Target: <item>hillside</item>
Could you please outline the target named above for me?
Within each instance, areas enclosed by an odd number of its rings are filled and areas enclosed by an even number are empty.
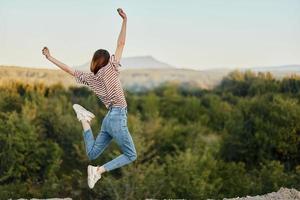
[[[121,74],[120,76],[123,86],[127,89],[134,91],[139,91],[156,87],[164,83],[168,82],[179,83],[177,84],[199,87],[206,89],[211,89],[218,84],[219,84],[222,79],[231,72],[231,69],[222,69],[202,70],[182,69],[176,68],[158,61],[151,57],[135,57],[137,58],[125,58],[124,63],[121,68]],[[74,85],[77,85],[73,77],[58,69],[46,69],[30,68],[11,66],[0,66],[0,82],[4,82],[12,80],[20,80],[31,83],[32,82],[43,82],[47,85],[52,85],[56,83],[61,83],[66,87]],[[244,69],[240,69],[240,71],[251,70],[255,72],[271,72],[278,79],[295,74],[300,75],[300,65],[288,65],[286,66],[252,68]],[[87,67],[76,68],[85,71],[89,68]],[[147,67],[139,67],[143,62]],[[129,67],[131,62],[131,67]]]
[[[121,74],[120,76],[123,86],[128,89],[137,91],[145,89],[149,89],[157,86],[163,83],[168,82],[174,82],[182,84],[186,84],[204,88],[211,88],[220,82],[223,77],[229,73],[229,70],[214,70],[200,71],[183,69],[167,68],[162,69],[131,69],[121,70]],[[4,82],[12,80],[20,80],[31,83],[34,82],[43,82],[47,85],[52,85],[56,83],[61,83],[66,87],[74,85],[77,85],[73,77],[60,70],[48,69],[27,68],[23,67],[7,66],[0,66],[0,82]]]
[[[12,66],[0,66],[0,84],[4,82],[10,81],[13,80],[18,80],[24,82],[31,83],[42,82],[47,85],[52,85],[61,82],[65,87],[76,84],[71,76],[60,70],[48,69],[29,68]]]
[[[182,69],[138,69],[140,70],[133,69],[129,69],[121,71],[121,80],[125,88],[131,89],[136,91],[144,89],[149,89],[158,86],[163,83],[167,82],[171,82],[199,87],[207,89],[211,89],[221,81],[223,77],[227,75],[231,71],[227,70],[211,70],[201,71]]]

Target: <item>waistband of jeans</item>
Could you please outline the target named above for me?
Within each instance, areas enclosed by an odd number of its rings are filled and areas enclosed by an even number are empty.
[[[126,111],[127,113],[127,107],[113,106],[109,106],[108,109],[110,111]]]

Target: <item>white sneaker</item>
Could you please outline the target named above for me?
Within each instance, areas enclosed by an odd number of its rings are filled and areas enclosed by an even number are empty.
[[[85,108],[78,104],[73,104],[73,108],[75,111],[77,115],[77,117],[79,121],[84,120],[91,121],[95,116],[94,114],[87,110]]]
[[[88,175],[88,186],[92,189],[97,181],[101,178],[101,174],[98,172],[97,167],[91,166],[93,165],[88,165],[87,171]]]

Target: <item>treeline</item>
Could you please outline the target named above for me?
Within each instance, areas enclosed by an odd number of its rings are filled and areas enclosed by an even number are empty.
[[[125,199],[170,198],[200,199],[213,198],[217,199],[249,195],[255,195],[271,192],[283,187],[300,189],[300,80],[297,76],[278,80],[268,73],[256,74],[250,71],[243,73],[235,71],[223,80],[219,86],[212,90],[206,90],[167,84],[153,90],[140,93],[126,92],[129,114],[128,118],[129,128],[137,148],[138,158],[133,164],[103,175],[92,191],[87,186],[86,168],[89,162],[85,153],[81,126],[72,109],[72,103],[79,103],[95,113],[96,117],[92,124],[94,135],[98,134],[102,119],[107,111],[94,94],[85,87],[75,87],[65,88],[61,85],[46,86],[42,84],[32,85],[16,82],[12,82],[0,88],[0,199],[17,198],[32,198],[71,197],[75,199]],[[99,158],[91,163],[100,165],[120,154],[119,148],[113,143]]]

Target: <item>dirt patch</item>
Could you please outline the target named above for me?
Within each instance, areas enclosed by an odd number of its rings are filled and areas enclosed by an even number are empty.
[[[295,189],[281,188],[276,192],[268,193],[268,194],[256,196],[252,196],[232,198],[224,198],[224,200],[300,200],[300,192]]]

